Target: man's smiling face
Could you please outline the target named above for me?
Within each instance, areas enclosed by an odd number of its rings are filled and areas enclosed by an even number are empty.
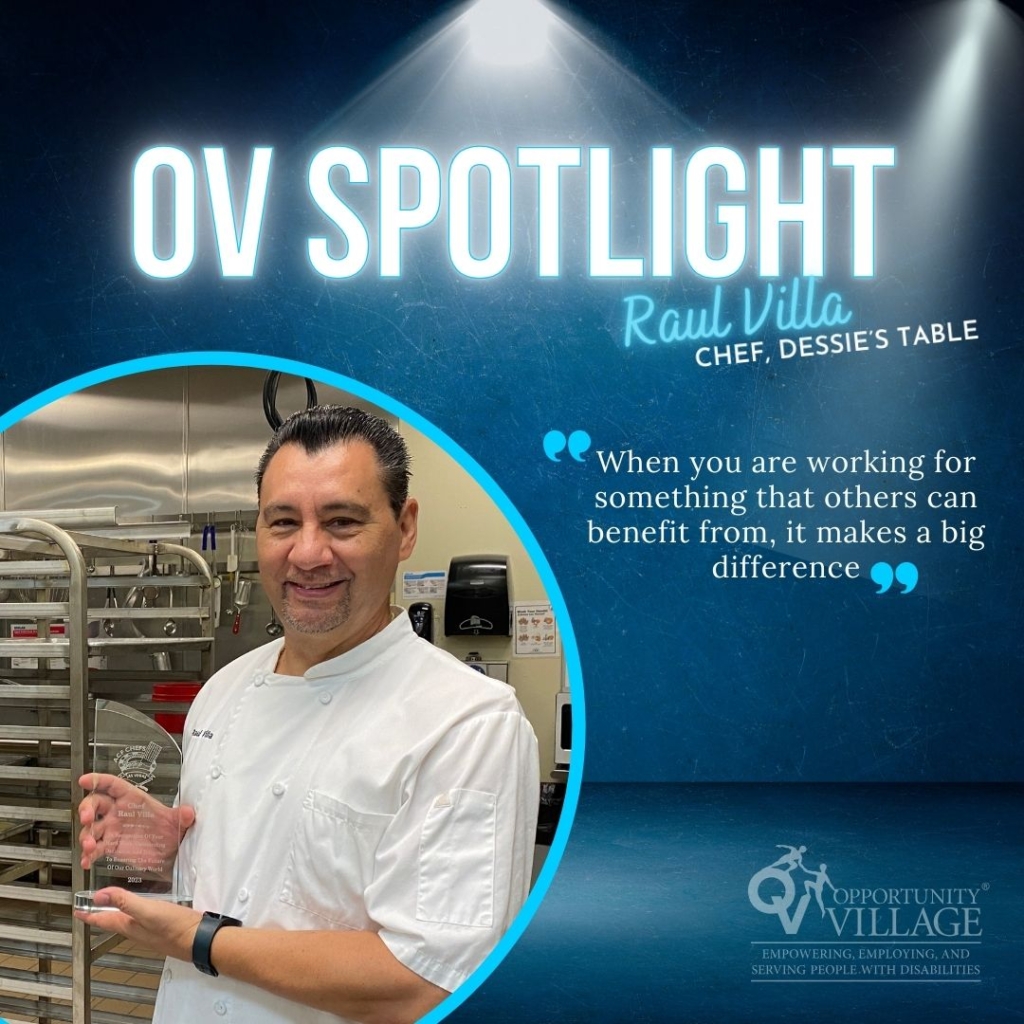
[[[272,456],[262,479],[256,535],[261,581],[285,629],[286,646],[315,646],[326,658],[345,652],[372,636],[390,622],[389,595],[398,564],[411,554],[416,538],[417,505],[408,499],[397,519],[389,503],[374,450],[365,441],[353,440],[310,454],[300,444],[286,443]]]

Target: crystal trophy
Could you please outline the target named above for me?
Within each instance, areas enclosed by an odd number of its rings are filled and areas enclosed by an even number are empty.
[[[95,804],[95,819],[89,829],[96,846],[96,855],[89,872],[89,889],[75,894],[74,909],[95,912],[116,909],[94,904],[95,892],[108,886],[116,886],[147,897],[185,904],[192,903],[180,877],[177,854],[180,835],[176,805],[183,753],[175,740],[156,722],[135,709],[113,701],[98,699],[95,703],[95,725],[93,749],[93,772],[89,795]]]

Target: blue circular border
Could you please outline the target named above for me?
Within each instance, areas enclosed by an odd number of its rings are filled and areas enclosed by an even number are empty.
[[[573,700],[573,754],[560,821],[543,868],[525,904],[502,939],[467,980],[421,1020],[421,1024],[436,1024],[463,1003],[491,974],[526,929],[549,888],[563,854],[578,803],[585,743],[585,710],[579,653],[565,602],[549,564],[526,522],[492,477],[452,439],[413,410],[384,393],[337,373],[296,360],[228,351],[202,351],[144,357],[117,363],[80,375],[44,391],[0,416],[0,431],[4,431],[28,415],[61,398],[106,381],[160,369],[194,366],[236,366],[277,371],[318,380],[364,399],[406,421],[452,456],[484,489],[509,521],[533,562],[553,606],[561,636]]]

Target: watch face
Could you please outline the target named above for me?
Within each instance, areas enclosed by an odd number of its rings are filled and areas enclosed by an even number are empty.
[[[227,915],[210,912],[205,912],[203,917],[216,922],[220,925],[242,926],[242,920],[236,919]]]

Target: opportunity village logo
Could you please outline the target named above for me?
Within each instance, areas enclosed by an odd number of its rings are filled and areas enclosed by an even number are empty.
[[[807,845],[776,844],[782,854],[752,875],[747,886],[748,901],[755,911],[777,919],[784,938],[752,942],[752,981],[937,981],[980,982],[981,967],[977,960],[982,941],[982,897],[989,890],[988,882],[969,886],[837,885],[830,876],[828,864],[808,854]]]

